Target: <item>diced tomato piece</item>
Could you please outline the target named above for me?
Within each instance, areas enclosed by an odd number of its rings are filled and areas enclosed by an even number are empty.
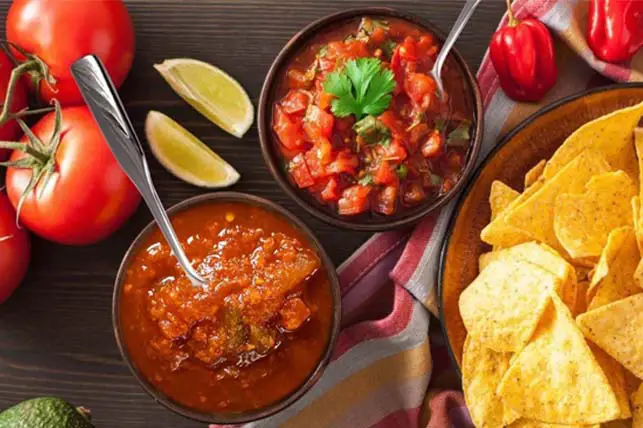
[[[340,197],[339,180],[335,177],[331,177],[324,188],[321,192],[321,197],[326,201],[337,201]]]
[[[401,45],[398,45],[395,49],[392,56],[390,64],[390,68],[393,73],[396,81],[396,87],[394,91],[395,94],[399,94],[403,90],[404,86],[404,69],[401,62],[402,58],[400,52]]]
[[[354,176],[359,165],[359,160],[357,156],[349,150],[346,149],[339,152],[335,160],[329,164],[327,169],[328,173],[333,174],[348,173]]]
[[[380,185],[388,185],[397,182],[397,175],[388,161],[385,160],[380,163],[373,177],[374,183]]]
[[[286,301],[280,311],[281,321],[281,325],[287,330],[292,332],[297,330],[310,318],[311,312],[310,308],[307,306],[301,298],[295,297]]]
[[[346,56],[346,46],[343,42],[339,41],[333,41],[326,44],[327,52],[326,57],[335,59],[342,58]]]
[[[335,121],[335,127],[337,131],[343,133],[348,131],[352,129],[352,128],[355,123],[355,118],[352,116],[346,116],[348,117],[340,118],[336,118]]]
[[[434,79],[423,73],[410,73],[406,75],[404,86],[404,90],[412,101],[418,106],[425,110],[431,105],[431,101],[435,96],[436,85]]]
[[[345,50],[345,54],[347,58],[353,59],[358,58],[367,57],[371,56],[367,46],[366,42],[359,40],[354,40],[354,41],[346,43]]]
[[[463,165],[463,156],[457,151],[452,150],[447,153],[446,160],[446,166],[452,171],[460,171]]]
[[[310,87],[311,83],[312,83],[309,76],[306,73],[296,69],[289,69],[287,73],[288,80],[290,89],[291,88],[306,89]]]
[[[305,115],[303,129],[310,142],[315,142],[321,138],[325,138],[327,139],[331,137],[334,123],[334,116],[331,114],[314,105],[310,105]]]
[[[381,27],[376,27],[372,32],[370,36],[370,42],[377,46],[378,46],[383,43],[386,39],[387,35],[385,30]]]
[[[406,131],[404,126],[400,119],[396,115],[392,110],[387,110],[378,117],[378,120],[384,124],[391,132],[393,138],[406,139]]]
[[[398,193],[399,190],[397,185],[391,185],[393,186],[388,186],[382,189],[378,194],[375,201],[375,206],[373,207],[375,211],[385,215],[391,215],[395,212]]]
[[[318,101],[318,105],[321,109],[326,110],[328,110],[331,106],[332,101],[334,98],[334,96],[328,93],[321,91],[320,93],[319,91]]]
[[[455,186],[456,180],[455,180],[451,178],[446,178],[442,183],[440,190],[443,193],[445,193],[452,189]]]
[[[434,130],[430,135],[426,142],[422,146],[421,151],[423,156],[427,158],[435,158],[443,153],[444,142],[444,138],[438,130]]]
[[[403,161],[408,157],[408,153],[400,139],[394,139],[392,143],[387,147],[385,149],[385,155],[388,159],[399,163]]]
[[[297,90],[290,90],[286,95],[281,101],[281,105],[283,112],[290,115],[293,114],[297,114],[305,112],[308,107],[313,96],[306,90],[299,89]]]
[[[356,215],[364,212],[368,209],[369,205],[368,197],[371,190],[371,186],[354,185],[344,190],[341,198],[338,202],[338,211],[340,215]]]
[[[304,188],[312,186],[315,182],[315,181],[309,170],[304,158],[304,155],[300,153],[291,160],[289,166],[289,172],[291,176],[295,182],[300,188]]]
[[[426,199],[426,194],[424,190],[421,185],[422,184],[416,183],[411,183],[407,185],[403,195],[403,200],[405,204],[410,205],[415,205],[422,202]]]
[[[423,34],[416,43],[417,53],[418,57],[431,56],[435,55],[437,53],[438,47],[433,36],[428,34]]]
[[[326,56],[319,58],[318,63],[319,63],[319,67],[322,71],[327,73],[330,72],[334,71],[337,65],[337,60],[334,58],[330,58],[329,56]]]
[[[429,126],[425,123],[420,123],[412,128],[409,132],[409,141],[413,146],[417,147],[422,142],[423,142],[428,135],[430,131]]]
[[[300,151],[304,141],[301,124],[301,119],[297,118],[292,118],[283,112],[280,106],[276,105],[274,110],[273,129],[280,141],[288,150],[295,151]]]
[[[406,37],[403,42],[399,47],[399,54],[403,60],[410,61],[417,61],[417,55],[415,43],[414,39],[411,37]]]

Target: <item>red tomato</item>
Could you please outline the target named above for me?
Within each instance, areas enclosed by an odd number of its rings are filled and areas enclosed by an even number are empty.
[[[327,168],[327,172],[330,174],[335,174],[346,173],[354,175],[359,165],[359,161],[358,157],[349,150],[345,149],[346,150],[339,151],[335,160],[330,163]]]
[[[300,151],[303,144],[303,138],[301,122],[301,118],[292,119],[286,114],[285,114],[280,106],[275,106],[274,112],[273,127],[274,131],[282,144],[289,150]]]
[[[4,193],[0,193],[0,299],[0,303],[4,302],[13,292],[23,279],[28,267],[30,256],[30,246],[29,239],[26,229],[19,229],[16,225],[16,214],[8,198]]]
[[[377,212],[386,215],[392,215],[395,211],[398,192],[398,186],[387,186],[380,191],[377,196],[375,202],[373,209]]]
[[[295,182],[300,188],[304,188],[309,187],[315,184],[314,178],[312,176],[306,161],[303,154],[299,154],[290,161],[289,167],[289,171],[291,176]]]
[[[375,184],[383,185],[387,185],[392,184],[397,182],[397,175],[393,170],[390,164],[386,161],[382,161],[378,167],[373,178]]]
[[[114,158],[91,114],[86,107],[71,107],[62,109],[61,141],[56,154],[56,170],[47,184],[41,183],[25,197],[20,214],[20,222],[35,233],[51,241],[72,245],[82,245],[95,243],[112,234],[133,214],[140,200],[139,193]],[[15,208],[32,176],[32,169],[8,168],[6,179],[8,195]],[[50,143],[55,123],[55,112],[46,115],[30,129],[45,144]],[[25,157],[25,153],[15,150],[10,159],[14,161]],[[23,137],[22,141],[27,143],[27,138]]]
[[[334,123],[334,116],[317,106],[311,105],[308,109],[304,121],[303,128],[306,135],[311,142],[315,142],[321,138],[330,138],[332,134]]]
[[[428,139],[422,146],[421,151],[423,156],[427,158],[433,158],[439,156],[443,151],[444,143],[444,139],[439,131],[435,130],[430,134]]]
[[[425,110],[430,106],[436,90],[436,85],[433,78],[423,73],[408,73],[405,79],[404,86],[405,91],[413,102],[422,109]]]
[[[340,197],[339,183],[337,177],[331,177],[324,188],[321,193],[322,198],[326,201],[337,201]]]
[[[11,72],[14,66],[12,62],[5,53],[0,50],[0,97],[3,101],[6,96],[6,91],[9,83]],[[27,99],[27,91],[21,80],[19,81],[14,90],[10,111],[14,113],[24,109],[28,106]],[[14,141],[18,139],[21,134],[21,130],[18,124],[14,119],[0,126],[0,141]],[[5,161],[9,156],[10,150],[0,149],[0,161]]]
[[[297,114],[305,112],[312,99],[312,95],[308,91],[299,89],[297,90],[290,90],[285,97],[281,102],[281,106],[283,110],[286,114]]]
[[[338,202],[338,211],[340,215],[356,215],[364,212],[367,210],[369,205],[368,201],[368,197],[371,190],[370,186],[355,185],[344,190],[341,198]]]
[[[416,61],[417,57],[416,48],[414,39],[411,37],[406,37],[403,42],[398,48],[399,50],[399,54],[401,58],[407,61]]]
[[[121,0],[64,1],[57,0],[14,0],[8,12],[6,23],[6,36],[8,41],[37,56],[48,65],[57,82],[53,91],[47,84],[40,84],[40,94],[47,102],[56,97],[64,106],[83,104],[83,100],[70,72],[70,67],[73,62],[88,54],[94,54],[101,58],[116,86],[120,87],[131,68],[134,56],[134,28],[126,7]]]

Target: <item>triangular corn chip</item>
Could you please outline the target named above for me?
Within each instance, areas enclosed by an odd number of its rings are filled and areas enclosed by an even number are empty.
[[[643,323],[643,294],[637,294],[630,297],[600,307],[582,314],[577,318],[577,322],[584,335],[638,377],[643,379],[643,340],[641,340],[641,334]]]
[[[617,398],[621,412],[618,418],[621,419],[628,419],[632,416],[630,407],[629,398],[625,388],[625,370],[623,366],[606,353],[600,348],[592,343],[588,343],[588,344],[601,368],[608,379],[613,390]]]
[[[499,353],[485,347],[483,342],[473,335],[469,334],[465,341],[462,360],[462,384],[466,403],[473,422],[477,428],[489,427],[489,428],[502,426],[505,422],[503,401],[496,394],[496,388],[508,368],[512,353]]]
[[[460,312],[469,334],[475,334],[490,348],[498,352],[515,352],[520,350],[530,338],[550,298],[550,294],[559,290],[560,282],[555,275],[531,263],[519,260],[496,261],[488,265],[462,293],[459,302]]]
[[[613,168],[615,170],[623,170],[634,180],[638,180],[637,160],[633,145],[633,132],[643,113],[643,103],[634,106],[615,111],[585,124],[568,137],[565,141],[557,150],[547,164],[543,174],[546,181],[552,179],[557,173],[561,171],[579,154],[584,150],[591,149],[601,153]]]
[[[632,428],[643,428],[643,385],[639,387],[638,391],[634,393],[631,397],[632,411],[633,416],[632,423]]]
[[[536,182],[541,177],[544,170],[546,164],[546,160],[542,159],[533,167],[527,172],[524,178],[524,187],[527,188]]]
[[[593,275],[588,292],[588,311],[624,298],[641,291],[634,281],[635,273],[640,256],[633,229],[629,226],[615,229],[610,233],[607,243],[602,253]]]
[[[498,392],[509,406],[526,418],[557,424],[575,424],[588,425],[613,420],[620,416],[621,410],[618,400],[605,374],[593,355],[582,334],[575,324],[568,310],[556,296],[552,296],[552,304],[549,304],[535,333],[529,344],[525,346],[515,359],[499,385]]]
[[[495,219],[502,212],[516,199],[520,196],[520,193],[498,180],[495,180],[491,186],[489,200],[491,212],[491,220]]]
[[[585,185],[594,176],[609,171],[609,165],[599,154],[587,151],[582,153],[565,167],[554,177],[543,184],[541,188],[522,203],[512,209],[510,208],[504,218],[508,225],[524,231],[532,236],[534,240],[547,244],[560,252],[564,251],[557,239],[554,230],[554,207],[556,199],[559,195],[566,193],[582,193],[585,189]],[[481,232],[484,236],[485,229]]]

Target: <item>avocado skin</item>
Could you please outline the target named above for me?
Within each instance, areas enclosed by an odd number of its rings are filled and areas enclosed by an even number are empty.
[[[0,428],[93,428],[93,426],[87,418],[72,405],[61,399],[53,397],[42,397],[28,400],[14,406],[0,413]]]

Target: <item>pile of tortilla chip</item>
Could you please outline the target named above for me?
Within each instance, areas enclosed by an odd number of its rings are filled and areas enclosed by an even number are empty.
[[[459,301],[460,311],[468,333],[462,357],[463,387],[467,404],[476,427],[542,428],[547,427],[643,427],[643,260],[643,118],[642,103],[612,113],[586,124],[574,132],[549,160],[541,160],[526,175],[522,194],[498,180],[492,184],[490,194],[491,220],[481,233],[481,239],[493,248],[479,258],[479,275],[462,293]]]

